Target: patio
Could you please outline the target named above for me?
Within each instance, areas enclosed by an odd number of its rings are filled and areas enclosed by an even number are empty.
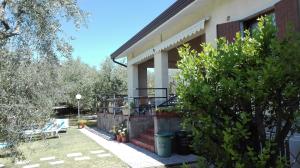
[[[74,127],[69,128],[67,133],[62,133],[60,138],[49,139],[44,141],[41,140],[23,144],[19,147],[24,153],[26,160],[19,161],[13,164],[9,158],[2,157],[4,153],[0,153],[0,167],[34,168],[41,167],[45,168],[52,167],[81,167],[83,166],[91,168],[99,166],[109,168],[127,167],[138,168],[163,167],[178,166],[184,163],[195,163],[198,158],[197,156],[192,154],[183,156],[183,155],[174,154],[170,157],[166,158],[160,157],[154,153],[129,143],[120,143],[113,141],[107,136],[88,127],[79,130]]]
[[[133,168],[140,168],[163,167],[167,167],[171,166],[180,165],[183,163],[194,163],[196,162],[198,158],[197,156],[192,154],[188,155],[182,155],[174,154],[170,157],[166,158],[160,157],[154,153],[134,145],[130,143],[119,143],[115,141],[108,140],[106,139],[110,139],[108,137],[104,138],[103,135],[99,136],[99,133],[95,133],[95,131],[90,131],[90,129],[81,129],[80,131],[92,139],[101,146],[115,155],[128,165]]]

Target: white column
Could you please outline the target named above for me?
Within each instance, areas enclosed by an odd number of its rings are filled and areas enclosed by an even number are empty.
[[[138,76],[139,88],[147,88],[147,66],[143,65],[144,64],[139,64],[138,67]],[[147,90],[140,90],[139,92],[139,96],[147,96]]]
[[[138,88],[138,66],[136,65],[128,65],[127,69],[128,75],[128,97],[131,98],[135,96],[138,96],[136,88]]]
[[[168,53],[166,52],[157,52],[154,56],[154,62],[155,80],[155,88],[168,88],[168,78],[169,80],[168,71]],[[166,96],[166,94],[165,90],[158,90],[155,92],[155,96],[158,97],[162,97]],[[158,105],[163,102],[167,100],[165,99],[157,99],[156,101],[156,105]]]

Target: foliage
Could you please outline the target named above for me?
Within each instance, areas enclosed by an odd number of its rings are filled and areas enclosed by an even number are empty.
[[[106,95],[121,94],[127,89],[126,70],[119,66],[114,65],[110,58],[107,58],[101,65],[99,70],[95,69],[84,63],[79,59],[75,60],[69,57],[58,69],[59,73],[59,78],[60,88],[62,95],[62,103],[66,103],[74,107],[77,107],[77,101],[74,96],[78,93],[82,95],[82,99],[80,101],[81,109],[89,110],[89,111],[94,109],[96,101],[96,97],[99,95]]]
[[[114,125],[112,129],[111,131],[110,129],[110,133],[114,134],[115,136],[118,132],[118,126],[116,126]]]
[[[23,132],[25,129],[42,128],[52,114],[52,108],[56,102],[60,102],[61,95],[58,89],[58,80],[59,75],[57,69],[59,66],[59,56],[70,56],[72,49],[66,41],[61,28],[61,21],[64,19],[74,22],[77,28],[85,21],[85,13],[78,8],[75,0],[37,0],[33,1],[23,0],[2,0],[0,3],[0,93],[0,133],[1,141],[5,141],[12,146],[8,147],[13,157],[20,156],[17,147],[23,140]]]
[[[70,58],[65,62],[64,62],[58,70],[59,70],[60,78],[60,89],[64,98],[63,101],[64,102],[75,107],[77,107],[77,101],[74,96],[78,93],[82,95],[82,99],[80,101],[81,109],[92,109],[94,106],[95,93],[94,92],[95,79],[97,78],[98,72],[95,68],[92,68],[86,64],[80,61],[80,59],[75,60]]]
[[[276,39],[276,30],[270,18],[266,17],[259,20],[258,28],[250,35],[249,31],[245,31],[245,36],[242,38],[240,33],[236,34],[235,42],[229,44],[224,38],[218,39],[216,48],[209,44],[202,44],[203,51],[198,53],[187,45],[179,49],[179,53],[181,58],[178,65],[181,70],[178,77],[178,86],[177,93],[184,109],[189,109],[189,112],[184,113],[184,124],[186,128],[191,128],[194,136],[193,145],[198,154],[206,158],[209,163],[213,164],[217,167],[280,167],[285,164],[285,160],[280,157],[284,155],[284,141],[292,127],[295,114],[299,111],[300,91],[300,36],[294,33],[283,40]],[[277,130],[270,134],[266,134],[266,130]]]
[[[118,65],[114,64],[110,58],[109,57],[101,64],[101,68],[97,76],[95,83],[95,88],[94,92],[101,95],[126,94],[125,92],[127,89],[127,72],[125,68]]]
[[[180,108],[172,106],[168,106],[170,107],[161,107],[156,109],[156,112],[171,112],[169,113],[174,112],[180,112],[181,111]]]
[[[110,58],[108,58],[101,64],[100,69],[100,70],[95,79],[94,87],[94,91],[93,91],[97,100],[97,106],[100,107],[108,107],[109,103],[107,100],[109,98],[114,98],[116,94],[117,95],[126,95],[127,93],[127,73],[126,68],[119,65],[114,64]]]
[[[127,136],[128,134],[127,124],[127,120],[124,120],[117,128],[116,126],[117,130],[117,134],[118,134],[122,136]]]
[[[0,19],[1,23],[0,36],[0,46],[5,46],[8,44],[13,44],[14,49],[26,49],[31,52],[34,51],[37,57],[48,57],[57,55],[57,53],[70,56],[72,49],[70,45],[65,40],[61,26],[62,19],[73,22],[78,29],[81,24],[85,22],[86,13],[81,10],[77,5],[77,0],[37,0],[33,1],[23,0],[2,0],[0,4]]]
[[[35,127],[42,128],[46,122],[50,117],[54,103],[59,97],[59,93],[56,92],[57,83],[53,80],[56,75],[55,70],[52,69],[54,65],[49,64],[46,60],[33,60],[26,55],[19,55],[20,53],[15,54],[4,51],[1,51],[0,66],[0,95],[1,93],[0,102],[0,131],[1,139],[5,141],[9,144],[11,144],[10,148],[14,156],[18,155],[18,151],[15,151],[15,147],[24,139],[22,132],[26,129],[31,129]]]

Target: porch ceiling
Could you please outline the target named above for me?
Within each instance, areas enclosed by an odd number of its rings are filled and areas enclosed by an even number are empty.
[[[177,63],[180,59],[178,52],[178,48],[182,46],[183,45],[180,45],[168,50],[168,67],[171,69],[177,69]],[[202,48],[200,44],[203,44],[201,43],[205,42],[205,35],[201,35],[187,42],[186,43],[190,45],[192,49],[193,49],[199,52],[202,51]],[[147,68],[154,68],[154,59],[152,58],[144,62],[139,64],[140,65]]]
[[[128,64],[138,64],[146,61],[152,59],[155,53],[158,52],[163,51],[167,51],[182,44],[187,42],[192,39],[193,39],[198,36],[204,34],[204,32],[205,22],[209,20],[209,18],[204,18],[195,24],[178,33],[170,38],[160,43],[154,47],[147,50],[138,56],[129,61]]]

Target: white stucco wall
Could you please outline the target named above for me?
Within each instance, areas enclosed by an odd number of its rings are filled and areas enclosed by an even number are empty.
[[[129,56],[129,60],[137,56],[150,48],[154,47],[162,41],[166,40],[171,37],[199,21],[200,20],[210,16],[210,20],[206,23],[205,27],[206,41],[208,42],[215,43],[216,35],[217,32],[216,29],[217,24],[226,23],[229,16],[231,21],[241,20],[259,12],[263,10],[271,7],[280,0],[196,0],[196,1],[168,21],[155,31],[141,40],[124,53]]]

